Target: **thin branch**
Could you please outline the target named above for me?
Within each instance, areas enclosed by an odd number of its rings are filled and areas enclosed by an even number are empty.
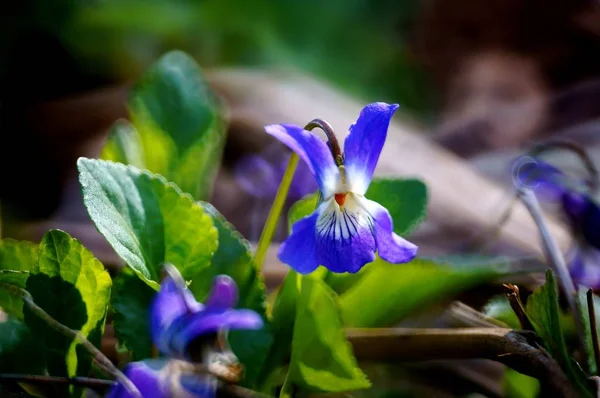
[[[521,300],[520,297],[518,286],[511,284],[504,284],[503,286],[505,289],[505,294],[513,311],[516,315],[523,330],[534,331],[534,328],[529,319],[527,315]]]
[[[525,186],[516,184],[517,191],[521,200],[526,206],[538,227],[542,244],[547,261],[557,275],[569,304],[579,337],[579,343],[583,355],[587,355],[583,345],[585,338],[585,330],[579,307],[577,303],[577,292],[564,258],[556,242],[551,234],[537,198],[531,189]]]
[[[143,398],[138,389],[109,359],[78,331],[71,329],[57,321],[53,318],[34,302],[33,298],[29,292],[17,286],[4,283],[0,283],[0,287],[12,294],[21,297],[30,310],[43,320],[52,328],[67,337],[78,340],[87,351],[91,354],[93,359],[100,368],[120,382],[130,393],[137,397]]]
[[[588,309],[591,334],[592,341],[596,366],[596,373],[600,372],[600,350],[598,338],[594,300],[594,294],[593,289],[589,289],[586,294],[587,298]]]
[[[23,382],[34,385],[46,385],[50,384],[57,385],[71,385],[89,388],[102,392],[114,385],[115,381],[94,378],[82,377],[75,377],[71,378],[67,377],[62,377],[39,375],[9,374],[0,373],[0,383],[6,381]]]
[[[488,359],[500,362],[522,373],[536,378],[546,384],[553,397],[578,397],[576,390],[558,365],[543,348],[539,348],[529,342],[528,338],[535,338],[532,332],[519,332],[501,328],[432,329],[395,329],[347,329],[346,334],[353,347],[355,355],[359,360],[388,361],[418,361],[440,359]]]

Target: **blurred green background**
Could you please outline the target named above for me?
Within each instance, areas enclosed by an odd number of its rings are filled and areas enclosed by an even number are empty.
[[[323,2],[318,0],[29,0],[20,2],[6,2],[2,5],[0,51],[6,56],[0,64],[1,79],[5,87],[15,80],[15,73],[22,75],[21,82],[31,90],[47,91],[46,97],[83,90],[107,82],[134,79],[165,51],[178,49],[191,53],[204,68],[220,66],[265,66],[299,70],[314,74],[359,97],[400,103],[407,112],[422,120],[430,119],[433,101],[427,78],[408,49],[411,26],[419,5],[418,0],[331,0]],[[40,88],[54,84],[59,87]]]

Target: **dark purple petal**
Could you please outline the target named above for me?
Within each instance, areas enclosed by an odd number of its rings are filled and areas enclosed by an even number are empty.
[[[373,228],[379,256],[385,261],[396,264],[409,262],[416,256],[418,247],[412,243],[399,236],[393,232],[393,223],[389,212],[382,206],[376,202],[364,199],[365,206],[373,220]]]
[[[204,311],[189,315],[175,322],[166,333],[169,337],[169,355],[178,358],[187,358],[187,348],[191,342],[201,336],[218,332],[222,330],[251,330],[260,329],[263,325],[263,320],[255,311],[249,310],[236,310],[233,309],[225,311]]]
[[[169,348],[165,345],[166,341],[164,334],[173,322],[187,314],[203,310],[203,305],[197,302],[190,291],[182,288],[170,277],[166,277],[161,284],[160,290],[154,298],[151,308],[151,324],[153,340],[160,352],[167,353]]]
[[[600,207],[587,195],[577,192],[568,192],[563,195],[563,208],[575,230],[581,232],[586,243],[600,250]]]
[[[279,171],[273,164],[269,162],[260,155],[251,155],[242,158],[234,165],[234,177],[239,186],[246,192],[254,197],[263,198],[269,198],[274,197],[279,185],[281,179]]]
[[[339,179],[339,171],[334,161],[333,156],[325,142],[316,135],[297,126],[285,124],[279,125],[270,125],[265,127],[266,132],[276,138],[295,152],[307,165],[314,176],[320,189],[326,197],[332,196],[336,183]]]
[[[355,200],[349,196],[346,200],[346,206],[341,210],[334,200],[323,203],[317,211],[320,213],[317,223],[317,257],[319,264],[324,266],[334,273],[356,273],[366,264],[372,262],[375,258],[376,243],[369,224],[368,215],[351,201]]]
[[[226,275],[220,275],[215,278],[211,291],[207,300],[206,301],[206,311],[224,311],[236,306],[238,299],[238,290],[235,281],[230,277]]]
[[[386,138],[390,122],[394,113],[398,107],[397,103],[391,105],[380,102],[367,105],[361,112],[357,120],[350,128],[349,135],[346,137],[344,146],[345,164],[352,191],[359,194],[363,194],[366,192],[371,180]]]
[[[278,254],[278,258],[284,263],[290,266],[296,271],[301,274],[307,274],[315,270],[319,265],[316,255],[316,222],[319,215],[316,211],[310,215],[305,217],[293,224],[290,236],[281,244]]]
[[[594,202],[590,201],[587,213],[584,219],[583,229],[583,233],[585,238],[588,243],[597,249],[600,249],[600,209],[598,205]]]
[[[167,364],[167,360],[147,360],[139,362],[132,362],[126,366],[124,373],[138,389],[143,397],[167,398],[171,396],[170,394],[161,383],[161,379],[159,373],[162,368]],[[118,383],[108,391],[107,398],[132,398],[136,396],[129,393],[122,384]]]

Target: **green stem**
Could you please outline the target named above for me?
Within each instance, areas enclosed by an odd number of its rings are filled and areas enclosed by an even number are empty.
[[[293,390],[292,385],[289,381],[289,369],[288,369],[283,385],[279,393],[279,398],[292,398],[293,396]]]
[[[278,221],[284,206],[287,196],[299,159],[297,154],[292,153],[272,206],[263,230],[260,237],[254,257],[254,261],[258,270],[261,270],[265,261],[266,253],[274,235]]]

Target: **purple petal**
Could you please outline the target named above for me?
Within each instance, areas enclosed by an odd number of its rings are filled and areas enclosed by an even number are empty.
[[[232,310],[225,311],[205,311],[184,317],[172,325],[172,329],[168,333],[170,336],[169,343],[170,355],[177,358],[186,358],[187,346],[194,340],[199,337],[207,334],[216,333],[222,330],[249,330],[260,329],[263,325],[263,320],[257,313],[251,310]]]
[[[381,152],[386,139],[388,128],[393,115],[398,107],[397,103],[391,105],[380,102],[367,105],[361,112],[357,120],[350,128],[349,135],[346,137],[344,146],[345,162],[348,178],[351,184],[351,191],[362,195],[366,192],[371,180]]]
[[[319,265],[316,254],[316,222],[319,215],[317,211],[310,215],[301,219],[293,224],[291,234],[281,245],[278,254],[278,258],[284,263],[288,265],[301,274],[307,274],[315,270]]]
[[[373,228],[379,256],[384,260],[393,264],[406,263],[412,260],[417,254],[418,247],[412,243],[399,236],[393,232],[393,223],[389,212],[382,206],[376,202],[364,198],[364,204],[373,220]]]
[[[174,321],[188,314],[203,310],[203,305],[195,301],[191,292],[187,289],[183,289],[177,285],[175,281],[169,277],[166,277],[161,284],[160,292],[156,294],[151,307],[151,323],[153,340],[159,350],[164,353],[168,351],[168,347],[165,345],[166,341],[164,334]]]
[[[168,398],[170,395],[161,384],[159,372],[166,364],[167,360],[148,360],[139,362],[133,362],[127,365],[124,371],[125,374],[132,382],[136,386],[143,397]],[[128,392],[122,384],[118,383],[108,391],[107,398],[129,398],[135,396]]]
[[[584,246],[579,249],[569,266],[570,273],[573,279],[576,284],[595,289],[600,289],[600,252],[594,248]]]
[[[279,125],[270,125],[265,127],[266,132],[276,138],[298,154],[301,159],[304,160],[312,173],[325,197],[331,196],[334,192],[335,186],[339,178],[339,171],[334,161],[333,156],[330,151],[325,142],[321,140],[318,136],[297,126],[285,124]]]
[[[318,210],[319,216],[317,223],[317,257],[319,263],[333,272],[340,273],[347,272],[356,273],[366,264],[372,262],[375,258],[376,244],[369,223],[368,214],[354,202],[354,198],[348,195],[345,206],[341,209],[334,200],[323,203]]]
[[[234,173],[235,179],[239,186],[246,192],[254,197],[263,198],[269,198],[274,196],[278,188],[280,180],[279,173],[275,166],[259,155],[250,155],[239,160],[234,167]]]
[[[238,289],[234,280],[230,277],[226,275],[219,275],[214,279],[213,285],[206,303],[206,311],[223,311],[235,307],[238,300]]]

